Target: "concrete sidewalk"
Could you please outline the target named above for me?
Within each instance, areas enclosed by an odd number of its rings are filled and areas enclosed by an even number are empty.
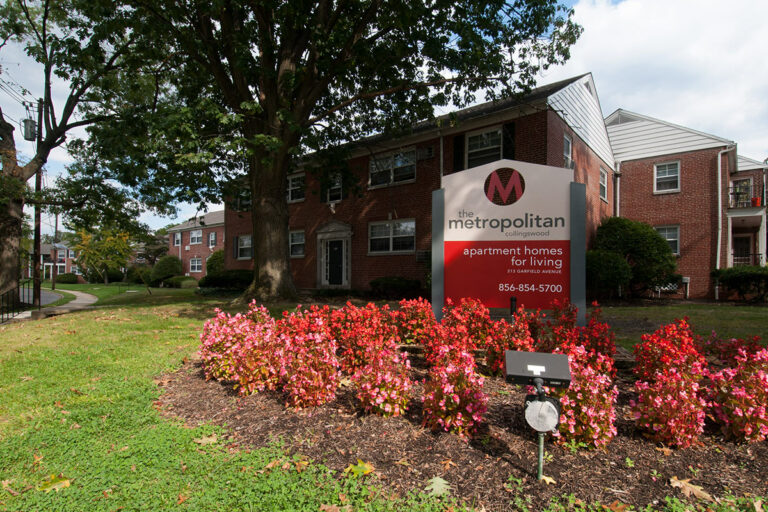
[[[22,312],[10,320],[38,319],[72,312],[87,309],[99,299],[96,296],[81,292],[70,290],[62,290],[75,296],[75,299],[61,306],[49,307],[45,307],[39,310],[31,310]]]

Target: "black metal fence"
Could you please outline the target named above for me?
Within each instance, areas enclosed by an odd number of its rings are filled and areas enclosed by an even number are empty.
[[[3,293],[0,297],[0,323],[3,323],[18,315],[21,312],[29,308],[33,300],[33,279],[28,279],[21,282],[15,287]]]

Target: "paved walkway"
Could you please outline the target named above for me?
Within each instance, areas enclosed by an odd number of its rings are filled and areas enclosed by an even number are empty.
[[[40,310],[44,316],[51,316],[58,315],[80,310],[87,309],[99,299],[96,296],[81,292],[70,290],[65,291],[75,296],[75,299],[61,306],[49,307],[45,307]],[[13,320],[28,319],[32,317],[34,311],[25,311],[14,317]]]

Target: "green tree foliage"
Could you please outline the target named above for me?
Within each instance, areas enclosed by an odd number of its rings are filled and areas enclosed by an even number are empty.
[[[629,282],[629,292],[634,295],[639,295],[651,288],[658,286],[664,286],[679,279],[676,273],[676,259],[667,242],[648,224],[620,217],[607,218],[598,228],[594,244],[594,249],[612,252],[623,258],[629,265],[631,269],[631,278]]]
[[[90,276],[98,276],[105,284],[109,282],[110,277],[121,271],[126,265],[133,252],[129,242],[129,237],[128,233],[105,230],[92,233],[82,230],[77,233],[78,241],[74,248],[77,253],[76,265]]]
[[[629,283],[632,276],[632,270],[629,264],[622,255],[614,252],[602,250],[589,250],[586,255],[586,282],[588,293],[592,298],[601,298],[612,297],[618,293],[620,287],[624,290]]]
[[[167,255],[158,260],[151,272],[150,279],[151,286],[157,286],[164,280],[171,277],[178,276],[183,274],[183,266],[182,262],[177,256]]]
[[[288,251],[288,209],[285,196],[286,178],[298,156],[312,150],[317,158],[343,143],[374,132],[406,133],[415,121],[432,118],[434,106],[464,106],[477,100],[478,91],[490,99],[530,89],[540,71],[565,60],[581,29],[571,21],[572,12],[554,0],[441,0],[430,2],[359,0],[332,2],[323,0],[202,2],[189,0],[124,0],[138,22],[134,30],[148,36],[170,57],[158,65],[157,83],[127,79],[114,84],[111,94],[122,111],[121,123],[103,124],[92,129],[91,147],[121,179],[149,195],[204,202],[220,199],[226,184],[241,176],[251,192],[254,250],[254,281],[246,294],[265,298],[295,295]],[[152,97],[135,93],[157,84]]]
[[[221,273],[224,269],[224,252],[221,248],[220,250],[214,251],[209,257],[206,262],[206,268],[207,274],[216,274]]]
[[[717,269],[712,272],[712,277],[727,290],[736,293],[740,300],[747,300],[751,302],[764,302],[768,296],[768,267],[762,266],[737,266],[725,269]]]

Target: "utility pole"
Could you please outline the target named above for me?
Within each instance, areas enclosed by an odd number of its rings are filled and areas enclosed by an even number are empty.
[[[41,215],[39,201],[35,203],[34,214],[34,249],[33,253],[34,259],[33,303],[33,307],[41,308]],[[37,139],[37,150],[39,153],[42,143],[43,99],[38,99],[38,116]],[[42,184],[41,181],[41,169],[37,170],[35,178],[35,190],[36,194],[40,192]]]
[[[52,291],[55,290],[56,278],[57,278],[58,270],[59,249],[57,245],[59,241],[58,232],[58,212],[55,215],[55,224],[53,240],[53,255],[54,263],[52,268],[51,277],[51,287]],[[66,252],[65,257],[66,259]]]

